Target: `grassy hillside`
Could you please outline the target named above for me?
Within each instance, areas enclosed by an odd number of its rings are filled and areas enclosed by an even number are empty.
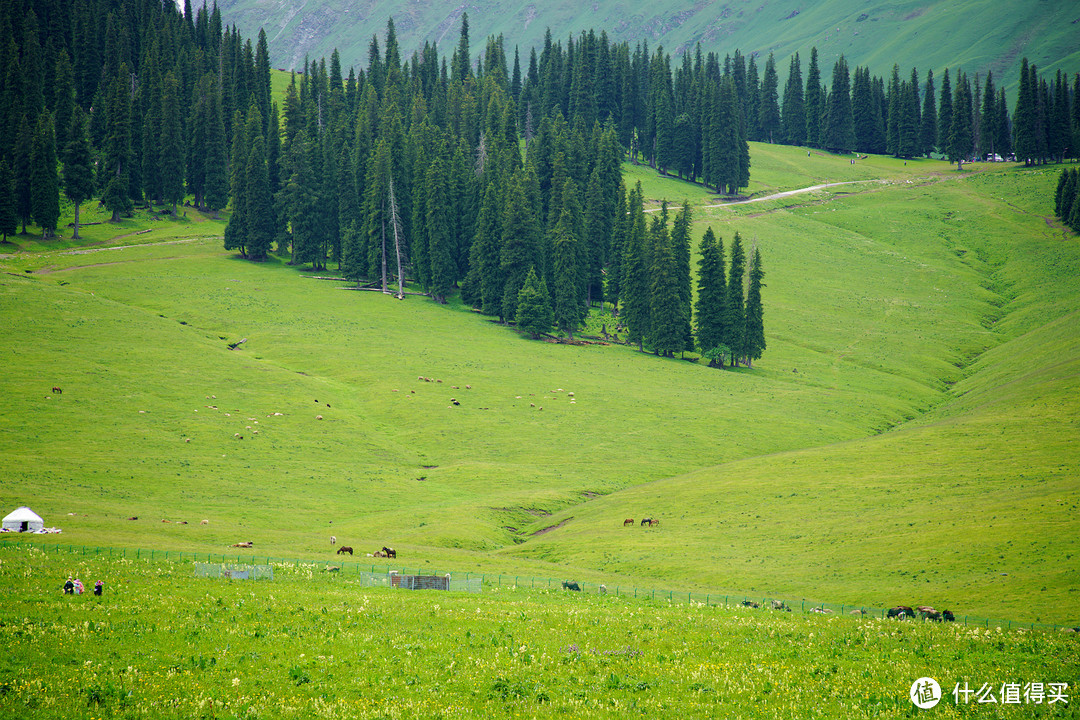
[[[358,292],[273,261],[253,265],[221,250],[220,239],[201,239],[189,229],[222,227],[194,213],[173,231],[182,242],[107,224],[95,227],[91,252],[27,246],[0,258],[0,314],[5,318],[0,447],[0,507],[28,504],[65,532],[44,542],[214,551],[251,539],[260,554],[328,559],[330,533],[363,552],[394,545],[405,562],[444,568],[756,593],[871,605],[938,603],[975,615],[1063,623],[1080,617],[1080,586],[1068,570],[1077,551],[1078,331],[1080,245],[1046,220],[1056,171],[995,168],[958,174],[943,163],[806,157],[800,149],[753,146],[759,197],[827,179],[877,180],[756,203],[719,207],[707,195],[697,195],[696,238],[710,223],[729,244],[734,231],[763,250],[768,351],[753,370],[719,371],[614,345],[569,346],[532,342],[462,307]],[[653,181],[646,196],[680,202],[685,185]],[[622,528],[624,517],[660,516],[658,528]],[[132,226],[163,227],[141,217]]]
[[[900,717],[914,710],[907,696],[914,679],[932,675],[945,691],[936,715],[963,718],[983,706],[955,704],[952,688],[965,680],[974,691],[989,681],[997,694],[1000,683],[1066,683],[1071,706],[1025,703],[995,706],[994,718],[1064,717],[1075,700],[1075,679],[1080,668],[1074,635],[864,618],[839,618],[675,602],[549,590],[489,588],[481,595],[364,588],[355,577],[311,567],[275,566],[273,582],[194,579],[191,565],[51,554],[0,548],[0,642],[0,714],[19,718],[196,717],[249,718],[317,718],[602,717],[649,716],[791,718]],[[108,578],[104,596],[61,596],[59,587],[68,572],[87,580]]]
[[[468,12],[474,57],[482,52],[486,36],[504,34],[511,57],[514,45],[522,49],[522,62],[527,63],[529,48],[542,46],[546,28],[558,40],[587,29],[605,30],[613,40],[633,45],[644,39],[652,49],[662,44],[669,52],[680,53],[700,42],[705,52],[758,54],[760,67],[770,51],[776,55],[783,82],[789,57],[800,51],[805,69],[811,46],[817,46],[826,74],[838,56],[845,55],[851,65],[867,65],[875,75],[887,76],[895,62],[905,71],[914,66],[921,70],[963,67],[970,75],[991,71],[1010,88],[1016,83],[1021,57],[1026,56],[1045,71],[1080,71],[1080,55],[1075,42],[1078,8],[1069,2],[992,3],[985,0],[853,3],[849,0],[820,0],[808,6],[792,0],[688,2],[684,0],[658,5],[638,2],[575,4],[543,4],[502,0],[466,5],[454,3],[422,3],[405,6],[385,1],[367,3],[321,0],[301,5],[244,0],[219,1],[226,23],[236,23],[245,36],[256,36],[260,27],[267,31],[274,66],[286,68],[301,66],[305,54],[317,59],[339,49],[344,66],[366,67],[370,40],[376,34],[382,47],[388,18],[392,15],[404,58],[430,41],[449,54],[457,43],[462,9]]]

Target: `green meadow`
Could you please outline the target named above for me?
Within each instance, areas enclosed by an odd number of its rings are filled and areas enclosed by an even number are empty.
[[[916,678],[933,676],[943,693],[934,717],[1075,717],[1075,680],[1079,671],[1076,635],[858,617],[838,617],[546,589],[486,587],[482,595],[365,588],[347,572],[329,573],[322,566],[275,564],[273,581],[214,580],[194,577],[190,564],[47,553],[22,547],[0,548],[0,591],[9,599],[0,610],[0,637],[7,652],[0,659],[0,711],[9,717],[122,718],[324,718],[619,717],[875,718],[911,716],[910,687]],[[60,595],[56,579],[66,573],[109,580],[102,597]],[[985,688],[1001,703],[990,708],[960,690]],[[1015,697],[1006,704],[1005,685],[1014,687]],[[1033,683],[1042,683],[1042,693],[1030,694]]]
[[[0,508],[29,505],[63,534],[33,536],[34,543],[302,559],[265,585],[194,580],[185,564],[66,559],[62,554],[0,549],[0,634],[25,640],[0,666],[0,708],[51,718],[65,698],[85,716],[448,717],[494,711],[514,716],[641,711],[695,716],[848,717],[907,715],[907,688],[922,673],[944,680],[1077,682],[1075,635],[1009,632],[1007,622],[1080,625],[1080,482],[1080,243],[1051,218],[1058,167],[953,166],[937,161],[862,160],[754,144],[750,200],[826,183],[852,183],[740,205],[641,167],[625,167],[628,183],[641,179],[649,208],[691,202],[696,240],[711,225],[728,247],[735,232],[762,252],[767,350],[753,368],[711,370],[694,357],[663,359],[614,342],[571,345],[531,341],[460,304],[358,291],[276,258],[253,264],[221,249],[224,221],[189,210],[178,223],[141,211],[118,225],[103,222],[45,245],[26,235],[0,248],[0,350],[7,361],[0,379]],[[1001,619],[976,636],[971,628],[763,612],[486,585],[480,596],[363,590],[320,569],[335,557],[331,534],[376,568],[391,564],[362,556],[386,545],[397,548],[399,567],[533,577],[698,594],[761,597],[874,608],[926,604],[964,616]],[[60,597],[59,585],[72,570],[104,578],[114,592],[104,599]],[[865,676],[866,658],[897,658]],[[176,610],[140,612],[172,597]],[[609,306],[589,323],[613,326]],[[96,672],[100,701],[84,695]],[[104,221],[87,205],[82,220]]]

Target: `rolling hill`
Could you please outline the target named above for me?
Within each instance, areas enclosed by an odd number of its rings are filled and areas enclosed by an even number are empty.
[[[1075,3],[1056,1],[1002,4],[981,0],[908,0],[903,2],[832,0],[771,0],[748,2],[744,0],[678,1],[655,5],[636,0],[560,3],[496,0],[468,3],[431,2],[404,5],[387,1],[311,0],[302,4],[269,0],[222,0],[218,3],[227,24],[236,24],[245,36],[254,37],[261,26],[267,32],[273,65],[284,69],[300,67],[305,56],[326,58],[337,47],[345,67],[366,68],[370,40],[375,34],[383,47],[388,17],[392,16],[404,58],[430,41],[446,53],[457,43],[462,12],[468,12],[474,61],[489,35],[504,34],[511,63],[514,45],[520,48],[524,71],[530,47],[541,48],[548,27],[556,41],[590,28],[606,31],[612,40],[633,45],[642,41],[676,55],[701,43],[703,50],[729,54],[737,50],[763,58],[773,52],[783,76],[789,56],[799,51],[805,64],[812,46],[816,46],[826,69],[843,53],[851,65],[868,66],[872,73],[886,78],[895,62],[903,71],[962,67],[971,75],[990,71],[1011,90],[1015,85],[1021,58],[1026,56],[1044,72],[1080,71],[1080,53],[1075,44],[1080,12]]]
[[[363,552],[389,543],[410,566],[563,577],[630,586],[669,585],[883,606],[901,602],[949,605],[967,614],[1040,622],[1068,622],[1080,615],[1080,589],[1069,569],[1077,552],[1080,325],[1080,244],[1047,219],[1056,171],[991,165],[958,174],[945,163],[873,157],[855,165],[829,154],[754,144],[755,197],[838,179],[854,183],[774,200],[722,207],[698,188],[627,165],[630,182],[641,176],[649,203],[688,196],[695,207],[695,241],[709,224],[728,242],[736,230],[763,250],[768,351],[752,370],[720,371],[615,345],[572,346],[532,342],[460,306],[347,291],[279,262],[249,263],[221,250],[221,221],[197,214],[172,227],[146,220],[90,226],[85,249],[27,245],[0,258],[0,311],[6,322],[0,350],[9,361],[0,388],[9,400],[0,409],[0,503],[29,504],[65,533],[47,541],[207,551],[250,539],[260,554],[325,560],[330,533]],[[659,516],[658,528],[623,528],[623,519]]]

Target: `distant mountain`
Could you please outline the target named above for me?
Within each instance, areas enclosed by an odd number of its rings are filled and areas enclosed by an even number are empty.
[[[992,0],[676,0],[660,3],[641,0],[594,0],[544,3],[524,0],[475,0],[471,2],[363,0],[217,0],[226,24],[235,24],[245,36],[255,37],[260,27],[266,28],[273,65],[287,69],[301,66],[305,55],[317,59],[339,49],[344,67],[366,68],[369,43],[374,34],[383,47],[388,18],[393,18],[403,58],[432,41],[448,56],[458,41],[461,13],[468,12],[473,59],[482,52],[486,36],[503,33],[509,58],[518,45],[524,69],[530,48],[541,47],[548,27],[556,41],[590,28],[606,31],[611,40],[662,46],[675,56],[699,42],[706,52],[776,55],[778,67],[786,70],[787,59],[798,50],[804,59],[815,45],[826,68],[843,53],[851,65],[867,65],[873,74],[886,76],[895,62],[905,71],[962,67],[968,74],[992,72],[1009,87],[1015,85],[1022,56],[1039,66],[1040,75],[1060,69],[1071,74],[1080,70],[1080,4],[1072,0],[1031,0],[1008,3]]]

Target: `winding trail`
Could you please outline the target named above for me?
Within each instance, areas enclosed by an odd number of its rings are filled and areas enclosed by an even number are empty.
[[[820,184],[798,189],[786,191],[760,197],[729,201],[720,203],[698,206],[702,208],[717,208],[779,199],[830,187],[854,184],[867,183],[883,184],[890,181],[883,179],[875,179],[873,180],[862,180],[827,183]],[[661,208],[654,208],[643,211],[647,213],[658,212]]]

